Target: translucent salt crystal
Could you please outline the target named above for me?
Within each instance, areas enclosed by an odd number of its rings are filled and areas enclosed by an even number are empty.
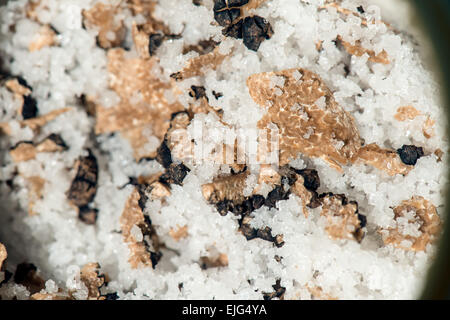
[[[134,237],[137,242],[139,242],[143,241],[143,235],[141,230],[137,225],[133,225],[133,226],[130,231],[131,235]]]

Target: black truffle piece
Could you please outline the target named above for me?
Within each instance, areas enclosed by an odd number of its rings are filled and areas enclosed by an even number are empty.
[[[162,253],[158,251],[159,252],[150,252],[150,257],[152,264],[152,268],[155,269],[156,267],[156,266],[162,257],[163,254]]]
[[[38,112],[37,103],[35,99],[30,95],[25,95],[27,96],[23,96],[24,101],[22,109],[22,116],[24,120],[32,118],[35,118]]]
[[[214,5],[213,10],[215,11],[219,11],[224,9],[227,8],[227,5],[225,0],[214,0]]]
[[[244,5],[248,3],[250,1],[248,0],[228,0],[228,7],[239,7]]]
[[[265,201],[265,198],[261,195],[255,195],[251,198],[253,209],[256,210],[260,208],[264,205]]]
[[[164,35],[159,33],[154,33],[149,35],[149,52],[150,56],[153,56],[156,52],[156,51],[161,45],[164,39]]]
[[[165,173],[160,177],[160,181],[166,184],[173,184],[182,185],[182,183],[187,174],[190,170],[190,169],[186,167],[183,163],[178,164],[172,163],[167,169]]]
[[[222,30],[222,34],[225,36],[234,38],[238,39],[242,39],[243,35],[243,20],[239,20],[238,22],[227,27]]]
[[[19,84],[27,88],[32,91],[33,91],[32,87],[29,85],[25,79],[19,76],[17,77],[16,78]]]
[[[98,215],[98,210],[94,208],[89,208],[88,206],[84,206],[79,208],[78,218],[83,222],[86,224],[90,225],[94,225],[96,222]]]
[[[404,145],[399,149],[397,150],[402,162],[407,165],[414,165],[416,164],[418,159],[424,155],[423,148],[421,147],[417,147],[413,145]]]
[[[207,100],[206,91],[205,87],[201,86],[197,86],[193,85],[192,87],[191,85],[191,90],[189,93],[189,95],[197,100],[201,98],[206,98]]]
[[[239,8],[233,8],[231,9],[227,9],[220,11],[214,11],[214,18],[217,22],[220,25],[224,27],[228,26],[235,22],[240,16],[241,12]]]
[[[104,294],[105,300],[117,300],[119,298],[117,292],[113,292],[115,293],[107,293],[105,296]]]
[[[301,170],[295,170],[295,172],[302,176],[304,180],[304,185],[307,190],[312,191],[316,191],[320,186],[320,179],[317,171],[313,169],[303,169]]]
[[[367,224],[367,220],[366,216],[363,215],[358,213],[357,216],[360,222],[360,228],[364,228]]]
[[[281,282],[280,279],[276,279],[276,284],[272,286],[274,290],[274,292],[270,293],[263,293],[263,296],[264,300],[271,300],[275,298],[280,298],[278,299],[283,300],[283,299],[286,289],[287,288],[281,287],[280,282]]]
[[[168,168],[172,163],[171,150],[168,148],[166,140],[165,139],[159,147],[158,146],[156,159],[164,168]]]
[[[223,93],[219,92],[217,92],[213,90],[212,93],[214,96],[216,100],[217,100],[222,97],[223,97]]]
[[[78,170],[74,179],[67,193],[68,198],[75,206],[82,207],[88,205],[92,201],[95,196],[97,188],[98,170],[97,160],[89,149],[89,155],[85,157],[81,157],[79,160]]]
[[[245,46],[249,49],[255,51],[259,49],[261,43],[266,39],[270,39],[273,34],[273,30],[269,22],[265,19],[261,17],[257,16],[253,16],[251,17],[245,17],[243,24],[243,41]]]
[[[57,145],[61,147],[63,150],[67,150],[68,148],[67,144],[65,142],[59,134],[52,133],[44,139],[44,141],[48,139],[52,141]]]
[[[289,196],[289,191],[285,192],[283,186],[282,186],[277,185],[272,191],[270,191],[265,200],[265,204],[267,207],[272,208],[276,207],[276,202],[282,200],[287,200]]]
[[[358,12],[362,14],[366,13],[365,12],[364,8],[362,7],[364,6],[358,6],[357,9]]]

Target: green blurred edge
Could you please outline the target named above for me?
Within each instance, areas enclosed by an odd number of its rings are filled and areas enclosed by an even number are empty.
[[[440,80],[443,96],[443,100],[448,124],[450,124],[450,70],[449,66],[450,62],[450,52],[449,48],[450,40],[450,0],[410,0],[415,6],[417,10],[417,14],[432,42],[436,59],[435,68],[441,81]],[[445,228],[441,237],[436,258],[428,273],[426,283],[420,299],[450,299],[450,225],[448,220],[450,217],[450,191],[447,187],[446,196],[446,203]],[[447,137],[450,137],[450,133],[449,126],[447,126]]]

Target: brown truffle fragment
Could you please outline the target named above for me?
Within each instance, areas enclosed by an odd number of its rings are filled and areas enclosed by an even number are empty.
[[[97,263],[88,263],[82,267],[80,274],[80,279],[86,286],[88,290],[88,300],[96,300],[100,298],[100,289],[105,283],[105,275],[100,273],[100,265]]]
[[[441,229],[441,222],[435,206],[432,203],[421,196],[413,196],[410,200],[403,200],[401,204],[393,209],[395,217],[394,218],[397,224],[396,228],[379,229],[379,231],[382,235],[383,240],[386,245],[392,244],[394,247],[406,250],[419,251],[424,251],[429,243],[431,243],[437,239]],[[412,233],[406,225],[414,224],[418,227],[417,234]]]
[[[428,116],[425,122],[424,122],[422,130],[424,137],[428,139],[432,138],[435,134],[434,129],[435,120],[434,120],[429,117]]]
[[[4,264],[7,258],[7,252],[5,247],[1,242],[0,245],[0,271],[3,271],[4,269]]]
[[[86,28],[98,30],[98,42],[100,46],[105,49],[116,47],[120,45],[125,35],[125,29],[122,21],[118,21],[116,18],[119,9],[117,6],[107,5],[102,3],[98,3],[88,10],[83,10],[83,23]]]
[[[107,108],[97,105],[96,111],[97,117],[95,132],[99,134],[120,131],[133,147],[135,158],[138,162],[142,158],[155,156],[155,151],[148,147],[150,138],[152,134],[161,141],[170,125],[171,114],[184,110],[182,105],[177,102],[169,103],[166,98],[166,93],[177,95],[175,88],[169,83],[162,82],[151,69],[157,68],[157,61],[153,59],[146,60],[138,58],[127,58],[124,49],[110,49],[108,53],[108,68],[110,75],[110,86],[117,93],[121,100],[118,105]]]
[[[36,150],[38,152],[60,152],[64,151],[68,149],[68,147],[65,142],[60,135],[52,133],[44,139],[38,144],[37,143]]]
[[[228,257],[226,254],[222,253],[215,257],[201,257],[200,260],[200,264],[202,269],[224,267],[228,266]]]
[[[361,145],[361,140],[353,117],[338,105],[334,99],[333,94],[317,75],[305,69],[291,69],[278,72],[271,72],[252,75],[247,80],[247,84],[250,94],[254,101],[262,107],[268,107],[268,111],[258,123],[259,129],[268,129],[269,133],[274,130],[268,128],[273,124],[277,126],[280,134],[279,141],[279,161],[281,166],[287,164],[290,158],[295,158],[299,152],[312,157],[320,157],[335,169],[341,171],[341,165],[346,165],[349,161],[358,151]],[[272,81],[274,77],[284,77],[284,84],[282,88],[274,87]],[[317,102],[321,98],[321,103]]]
[[[31,217],[37,213],[34,208],[36,202],[42,198],[46,180],[39,176],[31,176],[24,179],[27,181],[28,197],[28,213]]]
[[[142,208],[140,204],[140,200],[146,200],[145,191],[141,193],[136,187],[132,192],[126,203],[122,214],[120,218],[120,222],[122,233],[124,240],[128,244],[130,251],[129,261],[132,268],[151,267],[155,267],[159,259],[155,259],[155,257],[160,257],[158,238],[149,220],[144,216]],[[132,232],[132,227],[138,227],[141,231],[143,236],[142,240],[135,238]]]
[[[187,225],[181,226],[183,227],[178,226],[177,229],[170,228],[169,235],[177,242],[184,238],[186,238],[189,234]]]
[[[30,300],[75,300],[69,296],[69,295],[61,293],[36,293],[30,296]]]
[[[372,166],[380,170],[384,171],[391,176],[398,174],[407,175],[413,168],[413,166],[408,165],[403,162],[396,151],[381,148],[377,145],[373,143],[365,146],[360,149],[359,152],[352,161],[356,163],[364,163]]]
[[[32,294],[39,292],[45,288],[45,282],[37,273],[37,267],[32,264],[26,263],[22,263],[17,266],[16,271],[14,275],[14,282],[22,285],[26,287],[28,291]]]
[[[305,186],[305,181],[303,177],[299,175],[298,174],[296,182],[294,184],[291,188],[291,192],[300,198],[302,205],[302,211],[305,217],[307,218],[309,214],[307,207],[311,202],[315,195],[313,192],[308,190]]]
[[[337,195],[330,193],[319,196],[322,204],[321,216],[325,216],[328,222],[325,229],[332,238],[337,239],[354,239],[360,242],[364,236],[363,228],[365,223],[365,218],[358,214],[358,206],[356,202],[352,201],[348,202],[347,198],[343,195]]]
[[[88,156],[80,157],[76,164],[77,172],[67,193],[67,197],[70,202],[75,206],[80,207],[87,206],[94,198],[97,190],[98,168],[97,161],[94,155],[89,151]]]
[[[197,76],[203,75],[205,71],[209,69],[214,70],[224,61],[227,55],[221,54],[217,47],[212,52],[190,59],[186,64],[186,66],[180,71],[171,75],[171,77],[178,81],[178,80],[182,80]]]
[[[249,173],[248,172],[244,172],[236,175],[220,176],[214,179],[212,183],[209,183],[202,186],[202,192],[205,199],[209,202],[214,203],[218,203],[222,201],[227,200],[231,201],[234,203],[242,203],[245,199],[243,192],[246,185],[246,180]]]
[[[31,43],[29,45],[28,50],[31,52],[38,51],[45,47],[52,46],[55,44],[56,40],[56,34],[52,28],[48,25],[44,25],[39,29],[38,33]]]
[[[396,113],[394,116],[394,117],[397,121],[401,121],[412,120],[416,118],[418,116],[422,113],[412,106],[402,106],[398,108]]]
[[[71,110],[70,106],[69,108],[64,108],[52,111],[44,115],[33,118],[27,119],[20,122],[20,125],[22,128],[27,126],[28,127],[34,131],[38,131],[41,127],[45,125],[49,122],[53,120],[60,115],[66,112]],[[2,124],[0,121],[0,131],[2,131],[7,134],[10,135],[12,134],[11,129],[8,122],[3,122]]]
[[[336,297],[332,296],[329,294],[325,293],[321,287],[319,286],[311,286],[307,285],[306,288],[310,293],[311,295],[311,299],[314,300],[338,300]]]
[[[32,142],[28,142],[24,141],[25,142],[20,142],[10,150],[10,154],[13,161],[17,163],[17,162],[28,161],[34,159],[36,156],[37,151]]]

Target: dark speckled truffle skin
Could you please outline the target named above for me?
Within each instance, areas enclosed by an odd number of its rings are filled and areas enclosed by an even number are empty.
[[[421,147],[417,147],[413,145],[404,145],[399,149],[397,151],[403,163],[407,165],[414,165],[416,164],[418,159],[424,155],[423,148]]]

